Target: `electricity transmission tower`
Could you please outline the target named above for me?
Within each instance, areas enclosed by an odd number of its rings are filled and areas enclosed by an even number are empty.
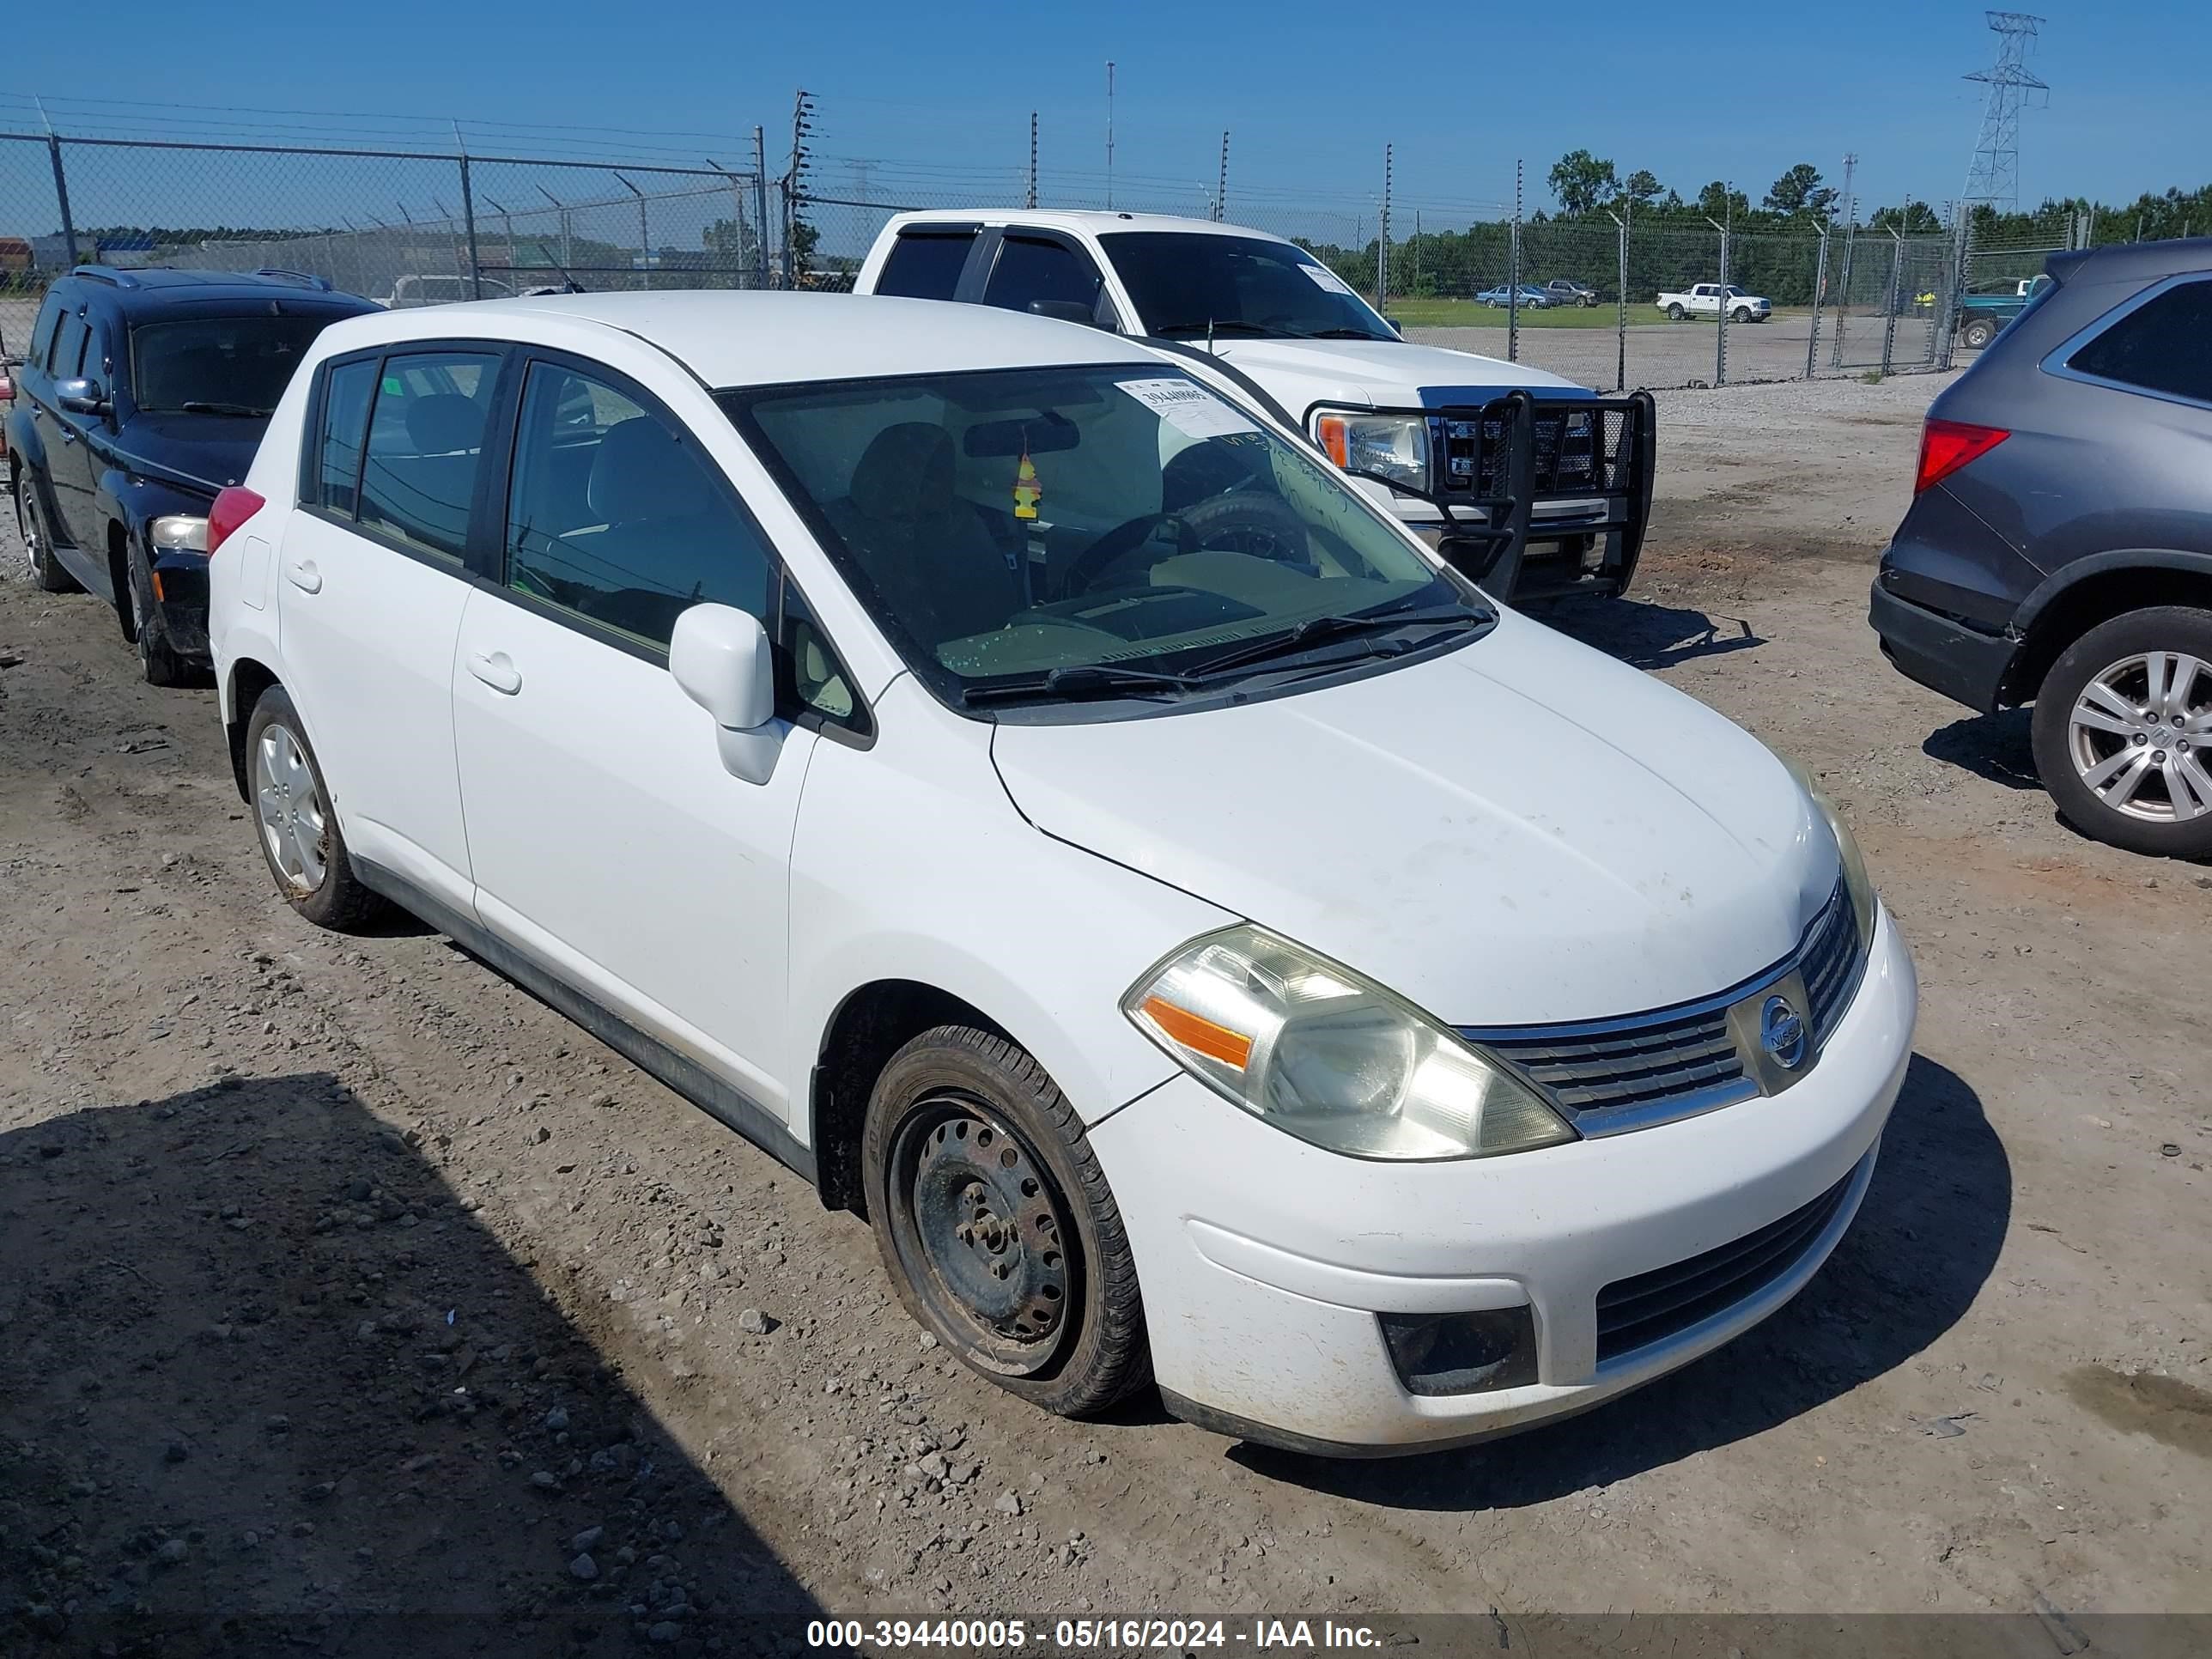
[[[1985,14],[1988,27],[2000,37],[1995,64],[1964,77],[1987,84],[1988,91],[1982,125],[1960,202],[1961,210],[1981,202],[2003,211],[2016,211],[2020,204],[2019,136],[2021,110],[2029,94],[2049,92],[2048,85],[2026,67],[2026,56],[2045,19],[2031,14],[1991,10]]]

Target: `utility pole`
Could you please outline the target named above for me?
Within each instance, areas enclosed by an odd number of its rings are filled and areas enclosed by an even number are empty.
[[[1988,27],[1999,36],[1996,57],[1991,67],[1964,77],[1988,85],[1984,118],[1961,200],[1969,204],[1985,202],[1999,211],[2017,211],[2019,205],[2019,132],[2021,111],[2027,94],[2049,91],[2048,85],[2027,69],[2024,60],[2045,20],[2032,14],[1990,10],[1984,14]]]
[[[1218,190],[1216,193],[1214,218],[1218,222],[1225,221],[1225,198],[1230,142],[1230,131],[1224,130],[1222,135]]]
[[[1029,129],[1029,161],[1024,207],[1033,210],[1037,208],[1038,112],[1033,110],[1030,114]]]
[[[1106,66],[1107,104],[1106,140],[1106,205],[1109,211],[1113,210],[1113,181],[1115,143],[1114,125],[1115,78],[1115,65],[1114,60],[1107,60]]]
[[[754,129],[754,185],[756,206],[756,260],[758,288],[765,290],[769,285],[769,235],[767,212],[764,129],[757,124]],[[566,246],[566,222],[564,217],[564,250]]]
[[[794,234],[799,223],[799,211],[805,167],[810,153],[804,143],[810,132],[813,106],[811,96],[802,88],[795,94],[789,164],[783,182],[783,248],[784,284],[787,289],[797,288],[799,275]]]

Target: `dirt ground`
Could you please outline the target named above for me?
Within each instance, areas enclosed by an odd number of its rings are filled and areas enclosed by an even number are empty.
[[[1331,1464],[1237,1446],[1138,1405],[1099,1425],[1048,1419],[951,1365],[896,1309],[864,1226],[439,936],[415,927],[346,940],[308,928],[272,896],[230,780],[211,692],[153,690],[96,605],[32,589],[9,526],[0,556],[0,1652],[595,1654],[795,1650],[817,1616],[1476,1613],[1485,1650],[1569,1651],[1526,1636],[1546,1613],[2024,1613],[2212,1612],[2212,1365],[2207,1365],[2209,1120],[2203,988],[2212,977],[2212,872],[2113,853],[2070,833],[2033,782],[2021,717],[1971,718],[1889,670],[1863,621],[1873,558],[1905,502],[1927,378],[1666,394],[1656,536],[1632,599],[1559,618],[1570,631],[1692,692],[1813,766],[1852,817],[1923,975],[1918,1048],[1860,1220],[1811,1288],[1755,1334],[1659,1384],[1581,1419],[1478,1449],[1399,1462]]]

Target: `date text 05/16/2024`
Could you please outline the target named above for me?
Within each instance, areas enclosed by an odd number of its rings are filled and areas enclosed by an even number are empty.
[[[1340,1624],[1332,1620],[1125,1618],[1042,1620],[984,1619],[810,1621],[805,1632],[809,1646],[885,1650],[940,1648],[1012,1651],[1036,1645],[1070,1652],[1247,1648],[1264,1651],[1376,1649],[1384,1645],[1384,1636],[1364,1625]]]

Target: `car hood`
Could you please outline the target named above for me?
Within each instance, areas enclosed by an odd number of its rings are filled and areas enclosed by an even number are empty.
[[[171,412],[135,414],[117,444],[117,452],[139,471],[209,495],[245,478],[268,423],[266,419]]]
[[[1534,623],[1507,615],[1492,635],[1432,659],[1329,687],[1203,711],[1071,724],[1003,724],[994,735],[994,761],[1018,809],[1045,833],[1179,888],[1350,965],[1455,1024],[1490,1025],[1601,1018],[1660,1008],[1738,985],[1790,953],[1835,886],[1839,854],[1824,820],[1779,761],[1748,734],[1684,695]]]
[[[1217,339],[1216,354],[1254,378],[1301,419],[1316,403],[1338,403],[1384,409],[1416,409],[1487,403],[1517,387],[1547,396],[1590,397],[1589,390],[1557,375],[1528,366],[1470,353],[1398,341],[1337,340]]]

